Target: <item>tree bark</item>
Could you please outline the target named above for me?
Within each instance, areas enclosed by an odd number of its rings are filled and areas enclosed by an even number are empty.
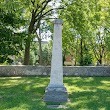
[[[76,40],[76,46],[77,44],[75,51],[75,62],[74,66],[78,65],[77,64],[77,60],[78,50],[78,37]]]
[[[25,47],[24,60],[24,65],[29,65],[30,52],[30,42],[29,37],[26,41]]]
[[[81,50],[80,51],[80,65],[83,66],[83,38],[81,36],[80,47]]]
[[[35,20],[35,14],[33,10],[32,14],[32,18],[28,29],[28,36],[26,40],[25,48],[24,59],[24,65],[29,65],[30,53],[30,48],[31,38],[30,38],[34,28]]]
[[[38,38],[39,48],[39,63],[41,66],[43,62],[42,61],[42,49],[41,40],[42,39]]]
[[[102,60],[103,56],[102,47],[100,49],[99,61],[99,62],[102,66]]]

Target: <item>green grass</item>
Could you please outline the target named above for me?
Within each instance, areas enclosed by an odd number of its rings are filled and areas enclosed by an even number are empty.
[[[43,101],[43,97],[45,89],[47,86],[49,82],[49,77],[1,77],[0,80],[0,110],[53,110],[48,108],[47,108],[46,104]],[[110,77],[85,77],[87,78],[81,77],[65,77],[64,79],[64,83],[67,88],[69,95],[70,102],[68,102],[65,104],[67,108],[64,110],[110,110]],[[62,110],[64,109],[60,109],[58,110]]]

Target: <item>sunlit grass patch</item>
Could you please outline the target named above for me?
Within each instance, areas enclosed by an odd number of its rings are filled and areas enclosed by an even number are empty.
[[[0,80],[0,110],[52,110],[48,108],[43,100],[43,97],[45,93],[45,89],[49,83],[49,77],[1,77]],[[85,77],[87,78],[81,77],[64,77],[64,84],[68,90],[69,98],[70,101],[66,103],[66,110],[110,110],[110,77]],[[58,110],[62,110],[64,109],[60,109]]]

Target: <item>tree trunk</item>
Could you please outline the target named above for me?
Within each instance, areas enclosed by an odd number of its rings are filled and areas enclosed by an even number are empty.
[[[102,66],[102,55],[100,53],[100,57],[99,62]]]
[[[78,65],[77,64],[77,59],[76,61],[77,57],[77,48],[75,51],[75,61],[74,66]]]
[[[81,36],[80,47],[81,50],[80,51],[80,65],[83,66],[83,38]]]
[[[77,61],[78,49],[78,37],[76,40],[76,46],[77,44],[75,51],[75,64],[73,65],[77,66]]]
[[[26,41],[25,47],[24,60],[24,65],[29,65],[30,52],[30,40],[28,38]]]
[[[42,39],[38,38],[39,48],[39,63],[41,66],[43,62],[42,61],[42,49],[41,40]]]
[[[35,14],[33,10],[32,14],[32,18],[28,29],[28,39],[27,37],[25,47],[24,60],[24,65],[29,65],[30,53],[30,47],[31,39],[31,35],[33,31],[35,22]]]

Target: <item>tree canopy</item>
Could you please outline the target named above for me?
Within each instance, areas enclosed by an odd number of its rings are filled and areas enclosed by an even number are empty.
[[[42,39],[41,35],[45,34],[50,32],[53,33],[52,26],[54,25],[50,22],[53,22],[51,18],[57,18],[53,16],[58,16],[56,17],[62,19],[64,23],[63,26],[63,51],[64,57],[68,54],[72,56],[74,63],[74,65],[86,65],[105,64],[110,64],[110,9],[110,0],[68,0],[56,0],[58,1],[52,0],[8,0],[10,1],[5,0],[1,0],[0,9],[0,63],[2,63],[6,61],[12,62],[10,56],[14,56],[12,55],[18,56],[22,53],[22,58],[24,55],[24,60],[22,63],[26,65],[31,64],[32,60],[31,61],[33,55],[34,59],[38,54],[39,60],[38,62],[41,66],[44,62],[48,62],[50,57],[46,57],[46,55],[50,55],[51,57],[51,50],[48,45],[43,47],[42,43]],[[33,43],[36,38],[38,42],[38,44]],[[37,52],[35,49],[36,47],[38,50]],[[38,52],[37,54],[35,53]]]

